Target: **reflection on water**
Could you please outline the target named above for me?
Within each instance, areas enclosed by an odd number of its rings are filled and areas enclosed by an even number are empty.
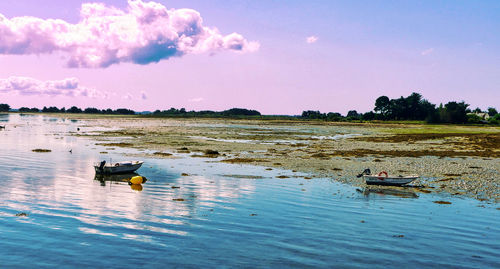
[[[370,198],[370,197],[375,198],[387,196],[387,195],[405,198],[417,198],[419,197],[413,190],[409,188],[399,187],[400,188],[392,187],[394,188],[386,187],[387,188],[381,187],[366,187],[361,191],[365,197]]]
[[[181,267],[393,267],[459,267],[498,268],[499,210],[489,207],[478,207],[478,202],[468,199],[440,198],[450,201],[451,205],[434,204],[435,197],[423,194],[417,199],[402,199],[417,196],[411,189],[366,189],[359,193],[353,188],[323,179],[306,180],[301,178],[275,179],[276,175],[283,172],[276,169],[268,171],[260,167],[209,162],[199,158],[175,159],[147,159],[137,174],[96,176],[92,164],[104,157],[99,153],[105,149],[85,139],[67,135],[73,132],[92,132],[85,122],[44,117],[0,114],[7,128],[0,133],[0,173],[3,177],[0,212],[0,267],[109,267],[113,268],[134,267],[148,268]],[[118,161],[128,160],[125,149],[116,149],[122,152],[111,152],[106,157]],[[147,184],[133,186],[126,183],[134,175],[148,177]],[[46,148],[52,151],[47,153],[31,152],[35,148]]]
[[[102,183],[100,184],[104,186],[106,181],[121,182],[128,182],[132,177],[137,176],[141,176],[137,173],[133,173],[117,174],[102,174],[96,173],[94,177],[94,179]]]
[[[114,174],[102,174],[96,173],[94,177],[94,180],[99,181],[101,186],[106,186],[106,182],[113,183],[127,183],[133,191],[143,191],[143,186],[141,185],[147,183],[147,178],[144,176],[140,175],[137,173]],[[138,176],[142,177],[142,183],[142,184],[133,184],[129,181],[134,177],[135,177]]]

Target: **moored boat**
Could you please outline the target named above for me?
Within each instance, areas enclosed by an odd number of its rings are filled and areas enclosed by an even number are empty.
[[[420,177],[417,175],[412,175],[404,176],[400,175],[396,176],[390,176],[385,170],[377,174],[371,174],[370,169],[366,169],[357,177],[363,177],[367,185],[379,185],[400,186],[405,185]]]
[[[106,163],[106,161],[102,161],[102,162],[94,164],[94,166],[96,173],[103,174],[111,174],[130,173],[135,171],[141,167],[143,163],[143,161],[128,161],[113,163]]]

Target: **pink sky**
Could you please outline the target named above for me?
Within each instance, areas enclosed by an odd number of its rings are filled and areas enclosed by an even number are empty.
[[[490,14],[487,7],[463,7],[464,17],[467,8],[477,8],[479,13],[465,26],[453,21],[455,14],[429,12],[443,7],[430,2],[414,10],[404,6],[393,6],[383,11],[374,6],[361,7],[345,2],[318,1],[313,4],[293,0],[287,6],[261,1],[224,4],[220,1],[123,1],[111,0],[96,4],[58,2],[60,8],[48,7],[41,11],[33,6],[39,1],[20,0],[12,3],[0,3],[0,103],[7,103],[14,107],[70,106],[108,108],[127,107],[138,111],[175,108],[220,110],[236,107],[256,109],[265,114],[298,114],[309,109],[344,113],[352,109],[364,112],[371,110],[377,96],[384,95],[394,98],[416,91],[434,103],[464,100],[473,107],[500,107],[500,60],[498,44],[499,29],[488,20]],[[388,22],[375,19],[382,11]],[[410,10],[413,17],[399,15]]]

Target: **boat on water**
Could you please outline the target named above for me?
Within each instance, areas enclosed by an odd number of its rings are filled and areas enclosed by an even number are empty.
[[[106,161],[102,161],[102,162],[94,164],[94,166],[96,173],[101,174],[113,174],[130,173],[135,171],[141,167],[143,163],[143,161],[127,161],[112,163],[113,162],[107,163]]]
[[[359,177],[363,177],[367,185],[378,185],[397,186],[401,186],[410,183],[420,177],[417,175],[412,175],[404,176],[400,175],[396,176],[390,175],[385,171],[383,171],[377,174],[371,174],[370,169],[365,169],[362,173],[357,176]]]

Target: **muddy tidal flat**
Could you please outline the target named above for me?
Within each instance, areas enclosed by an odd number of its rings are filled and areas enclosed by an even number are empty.
[[[6,127],[0,130],[0,172],[3,176],[0,210],[0,267],[5,268],[171,268],[338,268],[499,268],[500,208],[498,204],[498,149],[494,148],[497,130],[474,127],[329,124],[318,122],[291,122],[212,120],[173,120],[83,115],[0,113],[0,123]],[[408,187],[382,187],[366,186],[355,175],[365,168],[400,174],[420,173],[422,179]],[[135,159],[144,160],[142,167],[132,174],[100,175],[95,173],[93,165],[103,160],[115,162]],[[148,180],[140,184],[127,184],[130,178],[139,175]]]
[[[281,178],[294,178],[298,172],[307,173],[306,179],[331,177],[340,182],[363,187],[365,182],[355,176],[366,168],[370,168],[374,172],[384,171],[398,175],[418,174],[422,177],[411,184],[415,192],[432,193],[442,193],[457,196],[464,196],[495,203],[500,201],[500,127],[432,125],[349,123],[334,123],[306,121],[231,120],[221,119],[164,119],[113,117],[99,117],[85,116],[82,120],[93,129],[100,127],[103,131],[87,133],[85,131],[75,132],[74,135],[88,137],[111,149],[118,147],[134,148],[144,152],[138,155],[159,158],[175,158],[186,155],[195,158],[206,158],[206,162],[220,162],[263,166],[269,169],[277,168],[292,171]]]

